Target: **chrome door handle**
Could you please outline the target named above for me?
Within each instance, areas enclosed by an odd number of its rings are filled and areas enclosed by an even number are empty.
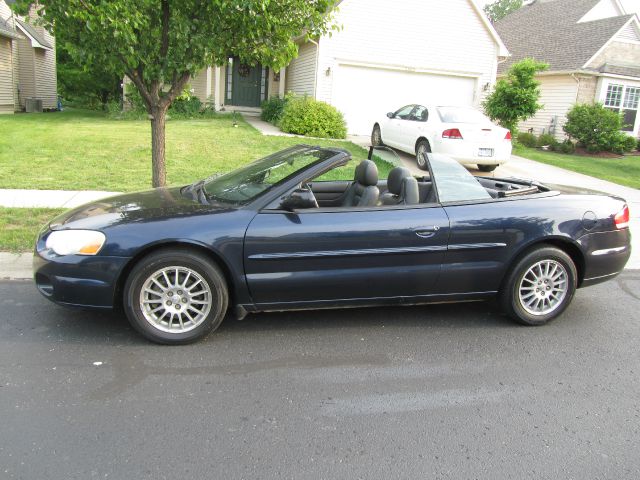
[[[425,227],[421,228],[415,232],[416,234],[417,235],[421,237],[426,238],[433,236],[440,228],[439,226],[432,226],[430,227]]]

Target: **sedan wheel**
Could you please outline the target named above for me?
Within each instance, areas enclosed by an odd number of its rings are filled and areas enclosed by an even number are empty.
[[[431,149],[429,143],[425,140],[421,140],[418,144],[416,148],[416,159],[418,167],[423,170],[428,170],[427,163],[427,153],[431,153]]]
[[[534,250],[519,260],[509,273],[503,290],[501,294],[501,302],[504,309],[510,316],[521,323],[529,325],[541,325],[558,316],[566,309],[573,297],[577,282],[577,271],[572,259],[563,251],[554,247],[542,247]]]
[[[185,251],[162,251],[149,255],[136,265],[129,276],[125,288],[125,309],[132,326],[148,339],[157,343],[170,344],[182,344],[194,341],[206,335],[221,323],[227,308],[228,295],[224,277],[217,267],[205,257],[197,253]]]
[[[491,172],[495,170],[498,166],[499,165],[478,165],[478,169],[483,172]]]

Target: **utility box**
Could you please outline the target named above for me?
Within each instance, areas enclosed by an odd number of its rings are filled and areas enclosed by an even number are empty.
[[[36,98],[28,98],[25,102],[25,111],[28,113],[43,112],[43,103],[42,99]]]

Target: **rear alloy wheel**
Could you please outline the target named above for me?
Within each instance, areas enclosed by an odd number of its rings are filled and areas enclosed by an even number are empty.
[[[483,172],[491,172],[495,170],[498,166],[499,165],[478,165],[478,169]]]
[[[563,251],[554,247],[541,247],[532,251],[519,260],[509,272],[500,298],[502,307],[507,314],[515,320],[526,325],[540,325],[544,324],[560,315],[569,305],[574,295],[577,283],[577,270],[571,258]]]
[[[228,294],[224,277],[216,265],[204,256],[194,252],[178,250],[164,250],[152,254],[142,259],[132,270],[125,285],[124,300],[125,311],[132,326],[147,339],[157,343],[168,344],[186,344],[200,339],[219,326],[226,312],[228,301]]]
[[[380,127],[376,124],[373,128],[371,136],[371,145],[374,146],[382,146],[384,145],[382,140]]]
[[[431,153],[431,148],[429,142],[426,140],[420,140],[416,147],[416,157],[417,165],[420,169],[424,170],[428,170],[427,163],[427,153]]]

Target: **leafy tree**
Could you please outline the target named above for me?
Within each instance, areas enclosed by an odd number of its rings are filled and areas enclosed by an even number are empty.
[[[490,118],[511,131],[513,136],[517,136],[517,127],[518,123],[531,117],[543,106],[538,103],[540,95],[539,82],[535,78],[536,74],[547,69],[549,65],[528,58],[513,64],[507,73],[505,78],[498,80],[493,91],[483,103],[484,111]]]
[[[485,13],[492,23],[494,23],[500,20],[509,14],[519,9],[523,6],[523,0],[497,0],[492,3],[490,3],[484,6],[484,11]]]
[[[97,66],[90,68],[76,61],[69,51],[73,49],[73,45],[67,44],[58,32],[56,39],[56,54],[58,89],[63,98],[67,100],[78,100],[86,104],[93,105],[101,104],[103,109],[110,100],[118,99],[122,91],[121,87],[122,77],[112,72],[105,71]]]
[[[181,93],[192,75],[209,65],[224,65],[230,56],[238,57],[241,62],[251,64],[260,63],[276,69],[285,66],[297,53],[297,46],[293,39],[303,35],[310,37],[323,34],[334,28],[332,10],[336,3],[332,0],[49,0],[20,0],[16,4],[18,9],[25,9],[34,4],[41,7],[40,13],[47,25],[54,25],[56,32],[64,32],[64,36],[73,47],[71,53],[75,60],[89,68],[98,67],[108,72],[129,77],[142,97],[151,121],[153,187],[166,185],[165,148],[165,123],[167,110],[176,97]]]

